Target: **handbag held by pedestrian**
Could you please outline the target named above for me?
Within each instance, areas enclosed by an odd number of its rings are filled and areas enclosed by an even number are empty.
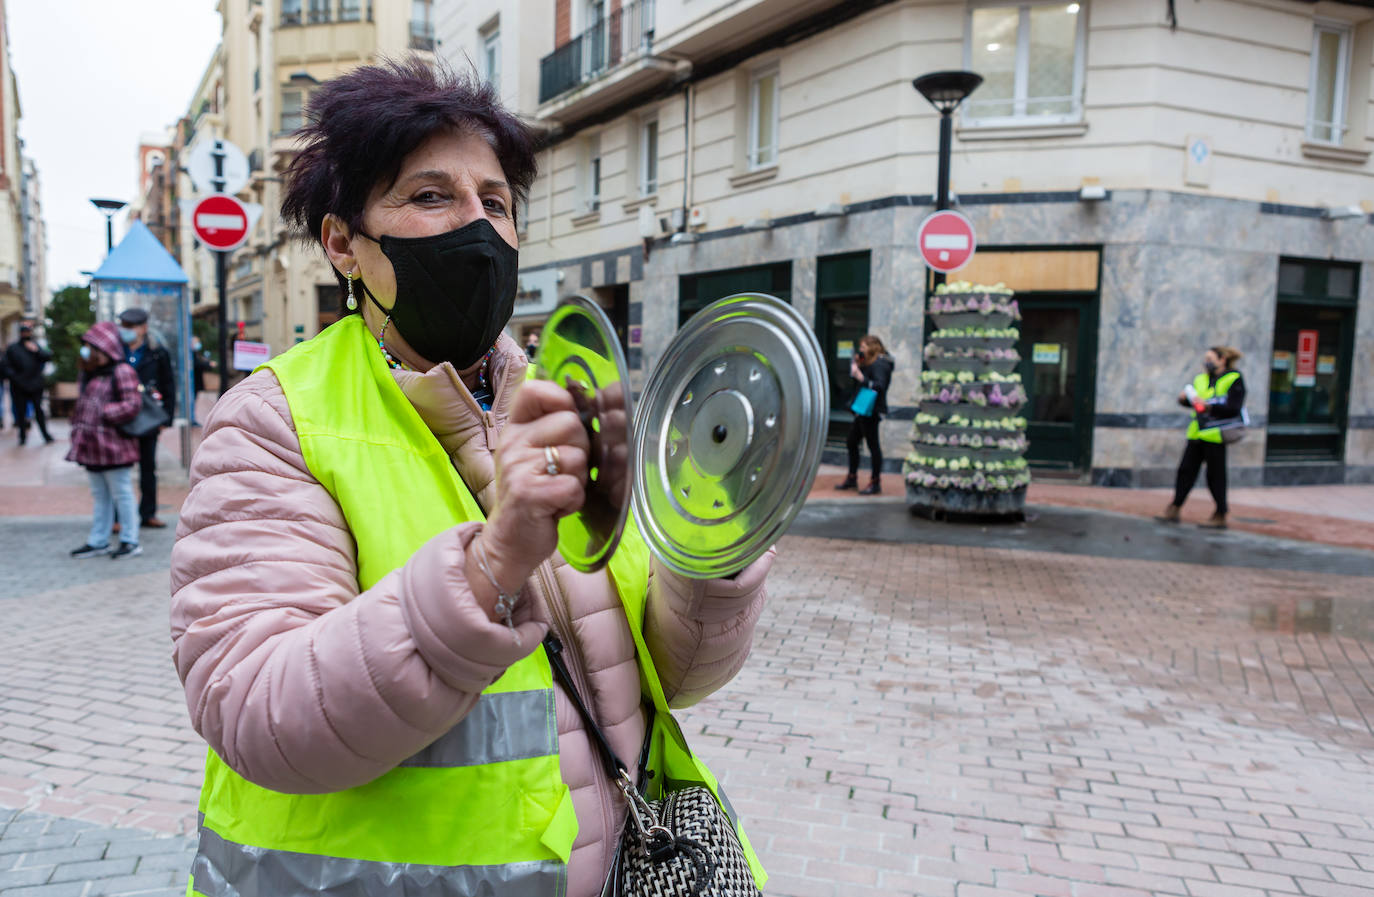
[[[171,423],[171,417],[161,403],[148,392],[144,385],[140,383],[139,388],[142,404],[138,414],[128,422],[117,426],[118,431],[129,437],[138,438],[154,433]]]
[[[869,387],[861,387],[857,392],[850,406],[850,410],[858,416],[865,417],[873,415],[878,395],[877,391]]]
[[[628,804],[627,817],[602,897],[761,897],[732,822],[706,786],[692,786],[668,793],[661,800],[649,801],[643,796],[624,763],[614,753],[577,690],[561,657],[562,645],[551,633],[543,643],[552,668],[584,721],[589,737]],[[646,744],[641,770],[648,753]]]

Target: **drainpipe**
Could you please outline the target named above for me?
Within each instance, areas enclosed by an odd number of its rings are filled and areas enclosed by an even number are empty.
[[[684,175],[682,209],[682,223],[677,232],[687,233],[692,197],[694,158],[694,137],[692,127],[692,121],[694,97],[694,84],[689,81],[684,87]]]

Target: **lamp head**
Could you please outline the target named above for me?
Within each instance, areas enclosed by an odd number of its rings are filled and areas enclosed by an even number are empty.
[[[127,203],[123,201],[112,199],[93,199],[89,200],[108,218],[113,216],[114,214],[127,205]]]
[[[913,86],[920,93],[938,110],[943,114],[951,114],[983,81],[983,76],[967,71],[939,71],[926,74],[914,79]]]

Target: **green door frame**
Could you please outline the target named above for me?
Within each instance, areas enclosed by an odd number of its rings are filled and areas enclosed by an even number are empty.
[[[1029,291],[1017,293],[1016,298],[1024,311],[1028,307],[1039,309],[1071,309],[1079,311],[1078,358],[1075,377],[1078,388],[1073,402],[1075,439],[1077,443],[1076,457],[1070,462],[1070,470],[1087,471],[1091,466],[1096,398],[1097,357],[1100,313],[1100,293],[1096,291]],[[1023,358],[1017,369],[1022,374],[1023,386],[1029,390],[1033,378],[1027,376],[1034,362],[1028,353],[1022,352]],[[1032,461],[1032,466],[1048,469],[1064,469],[1062,465],[1046,462],[1038,464]],[[1028,420],[1027,436],[1033,447],[1035,422]],[[1023,332],[1021,342],[1029,345]]]

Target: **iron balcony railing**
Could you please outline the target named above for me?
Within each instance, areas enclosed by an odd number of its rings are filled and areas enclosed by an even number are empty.
[[[650,50],[654,28],[654,0],[634,0],[596,21],[585,31],[541,60],[539,101],[543,103],[598,78],[621,63]]]

